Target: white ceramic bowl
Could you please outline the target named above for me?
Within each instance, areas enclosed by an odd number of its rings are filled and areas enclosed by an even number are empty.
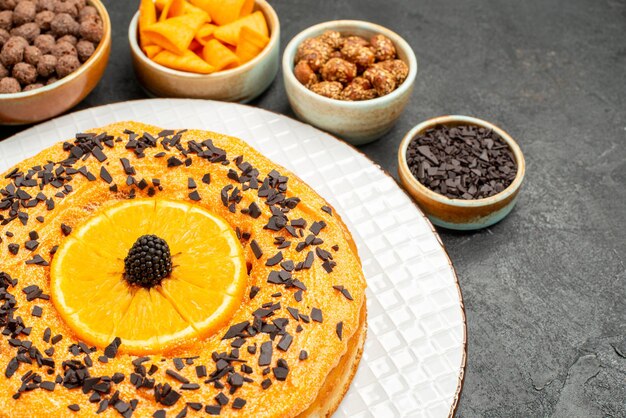
[[[198,74],[170,69],[154,62],[145,55],[138,44],[138,11],[134,16],[129,26],[128,34],[133,64],[138,80],[147,92],[154,96],[163,97],[193,98],[237,102],[248,102],[255,98],[268,88],[276,76],[279,64],[280,34],[280,26],[278,18],[273,8],[264,0],[256,0],[254,10],[260,10],[265,16],[270,32],[270,42],[261,53],[253,59],[238,67],[209,74]]]
[[[337,20],[314,25],[301,32],[290,41],[283,54],[282,64],[284,83],[288,99],[294,112],[300,119],[338,136],[355,145],[360,145],[376,140],[389,131],[400,116],[411,96],[417,73],[417,62],[414,52],[406,41],[394,32],[384,27],[368,22],[352,20]],[[409,66],[409,73],[405,81],[392,93],[375,99],[359,101],[346,101],[331,99],[312,92],[298,81],[293,72],[295,55],[298,47],[305,39],[317,36],[328,30],[335,30],[345,35],[356,35],[368,38],[375,34],[383,34],[392,40],[396,47],[399,59],[403,60]]]

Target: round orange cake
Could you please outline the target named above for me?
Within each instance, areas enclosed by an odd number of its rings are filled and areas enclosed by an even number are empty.
[[[365,281],[357,251],[347,228],[330,206],[305,183],[237,138],[200,130],[167,130],[134,122],[123,122],[81,133],[26,160],[4,173],[0,181],[0,322],[0,363],[3,368],[0,417],[76,416],[173,417],[196,416],[308,417],[329,416],[335,411],[348,388],[360,360],[366,332]]]

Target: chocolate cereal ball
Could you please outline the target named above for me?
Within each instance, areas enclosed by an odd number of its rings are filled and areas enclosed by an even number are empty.
[[[37,78],[37,71],[33,65],[23,62],[21,62],[13,66],[12,75],[18,82],[23,85],[27,85],[35,82]]]
[[[0,0],[0,10],[13,10],[15,7],[17,3],[17,1],[15,0]]]
[[[40,30],[46,31],[50,30],[51,26],[51,23],[55,16],[54,12],[47,10],[43,10],[38,13],[35,17],[35,23],[42,29]]]
[[[48,34],[43,34],[36,37],[33,44],[44,54],[49,54],[56,43],[55,39],[52,35]]]
[[[336,99],[340,99],[343,86],[340,82],[332,81],[322,81],[311,86],[310,90],[315,93],[329,98]]]
[[[69,14],[65,13],[60,13],[55,16],[51,22],[51,28],[52,34],[58,37],[70,34],[71,35],[77,35],[79,32],[80,26],[78,22],[72,18]]]
[[[5,77],[1,79],[0,80],[0,93],[16,93],[21,91],[21,88],[19,82],[14,78],[9,77]]]
[[[57,59],[54,55],[46,54],[41,57],[37,65],[37,70],[38,74],[42,77],[48,77],[54,73],[56,68],[57,63]]]
[[[45,11],[49,11],[53,12],[55,8],[55,4],[56,0],[37,0],[37,10],[38,12]]]
[[[76,48],[79,60],[84,63],[95,51],[95,47],[93,43],[85,40],[82,40],[77,43]]]
[[[36,13],[36,6],[34,2],[26,0],[20,0],[17,4],[13,12],[13,22],[14,26],[20,26],[26,23],[34,21]]]
[[[302,84],[307,87],[309,87],[313,84],[318,83],[318,78],[315,72],[311,68],[306,60],[302,59],[304,60],[299,61],[294,68],[294,74],[297,80]]]
[[[76,70],[80,67],[80,61],[76,55],[64,55],[58,59],[56,67],[56,71],[59,78],[63,78]]]
[[[70,55],[77,56],[77,52],[75,47],[71,43],[67,42],[57,42],[53,47],[50,54],[54,55],[57,59],[61,57],[66,55]]]
[[[5,31],[9,31],[12,29],[13,25],[12,21],[13,17],[13,12],[10,10],[5,10],[0,12],[0,29],[7,30]]]
[[[48,85],[49,85],[59,80],[58,79],[58,78],[54,76],[49,78],[48,78],[45,84]]]
[[[26,47],[24,51],[24,62],[25,62],[34,66],[36,66],[40,59],[43,54],[42,53],[36,46],[31,45],[27,47]]]
[[[2,48],[6,42],[10,37],[10,35],[8,31],[4,29],[0,29],[0,48]]]
[[[40,29],[38,25],[34,22],[30,22],[22,25],[18,27],[14,27],[11,31],[11,36],[20,36],[25,39],[30,43],[32,43],[36,37],[40,34]]]
[[[81,37],[86,40],[96,43],[99,43],[102,38],[103,34],[103,27],[102,22],[100,18],[96,16],[97,17],[90,17],[86,18],[80,23],[80,27],[79,32]]]
[[[77,18],[78,16],[78,9],[77,5],[73,2],[69,1],[57,1],[55,4],[54,8],[54,12],[58,14],[61,13],[66,13],[73,17],[73,18]]]
[[[372,85],[376,91],[379,96],[382,96],[391,93],[396,87],[396,80],[394,75],[390,72],[380,67],[373,66],[369,68],[363,73],[363,77],[365,77]]]
[[[381,61],[392,60],[396,58],[396,50],[395,46],[391,40],[387,37],[381,34],[378,34],[371,37],[370,42],[371,45],[374,50],[375,56],[377,61]]]
[[[29,45],[22,37],[11,36],[4,45],[0,53],[0,62],[6,67],[14,65],[22,61],[25,47]]]
[[[79,13],[79,22],[81,22],[90,16],[94,16],[98,17],[98,13],[96,8],[92,6],[86,6],[80,10]]]
[[[357,69],[356,65],[341,58],[330,58],[324,65],[321,70],[321,75],[325,81],[337,81],[345,84],[350,82],[357,74]]]
[[[0,78],[7,77],[9,75],[9,71],[8,70],[5,66],[0,63]]]
[[[76,37],[72,35],[66,35],[57,39],[57,43],[63,42],[67,42],[75,46],[77,46],[76,45],[78,41]]]
[[[21,90],[24,91],[28,91],[36,89],[45,86],[41,83],[34,83],[26,86]]]

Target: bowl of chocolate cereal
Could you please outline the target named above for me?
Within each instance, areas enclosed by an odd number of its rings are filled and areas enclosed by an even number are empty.
[[[2,0],[0,4],[0,125],[11,125],[33,123],[53,117],[64,112],[77,104],[93,90],[101,78],[108,62],[111,43],[111,27],[108,13],[100,0]]]
[[[407,133],[401,142],[398,153],[398,173],[404,187],[434,224],[448,229],[461,230],[474,230],[488,227],[500,221],[510,213],[515,205],[525,174],[525,160],[519,145],[507,132],[492,123],[473,117],[455,115],[437,117],[420,123]]]
[[[360,145],[376,140],[389,131],[402,113],[411,96],[417,73],[417,62],[414,52],[406,41],[393,31],[374,23],[352,20],[337,20],[314,25],[297,34],[286,47],[282,61],[284,84],[291,107],[298,118],[340,137],[355,145]]]

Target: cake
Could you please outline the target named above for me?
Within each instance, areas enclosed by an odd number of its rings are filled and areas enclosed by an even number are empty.
[[[332,415],[342,400],[358,366],[366,334],[365,281],[355,244],[345,224],[327,202],[295,175],[270,161],[240,139],[201,130],[169,130],[134,122],[122,122],[77,134],[6,171],[0,181],[0,322],[4,338],[0,338],[0,363],[3,369],[0,417],[67,416],[179,417],[212,415],[246,417],[315,417]]]

